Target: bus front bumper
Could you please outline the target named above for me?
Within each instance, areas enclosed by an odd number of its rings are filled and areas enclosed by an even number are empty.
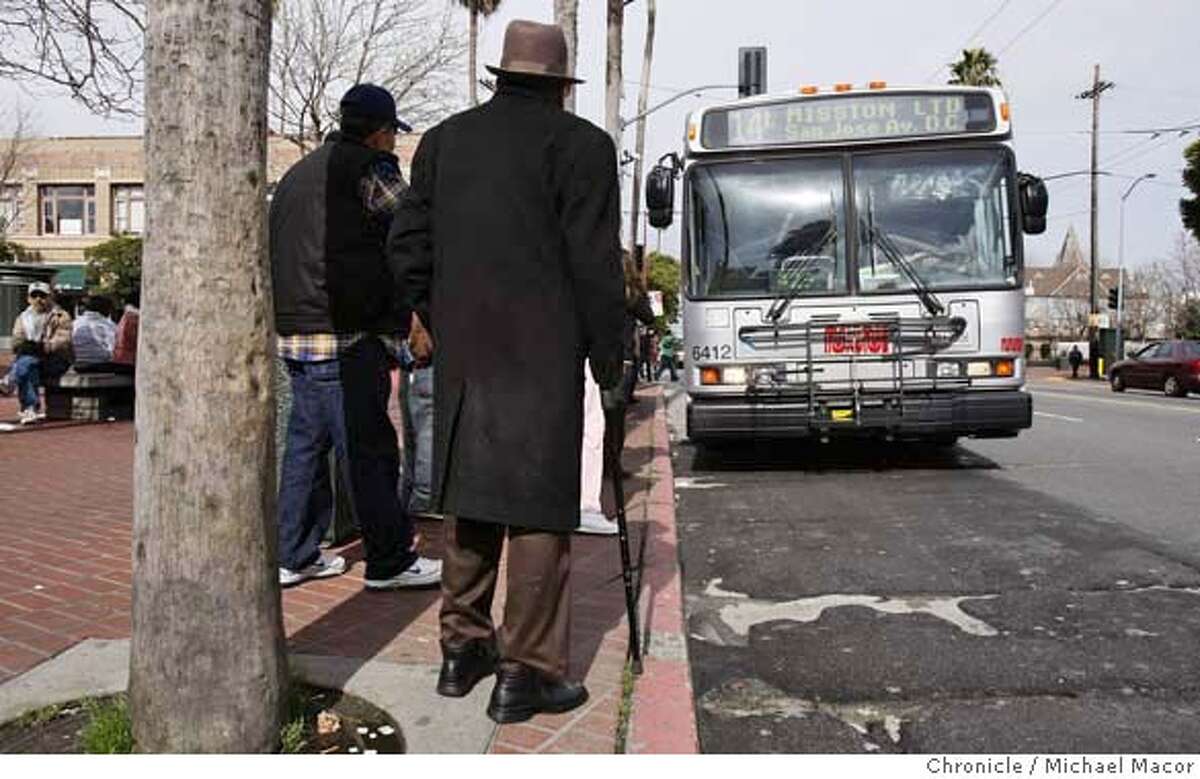
[[[1011,437],[1032,425],[1032,397],[1022,390],[992,390],[949,393],[906,394],[901,402],[894,397],[878,400],[863,396],[856,405],[853,398],[826,398],[811,408],[806,397],[690,397],[687,410],[688,437],[694,440],[745,438],[888,435],[907,438],[962,436],[985,437]]]

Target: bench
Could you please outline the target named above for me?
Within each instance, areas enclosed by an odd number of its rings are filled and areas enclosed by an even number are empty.
[[[132,420],[134,415],[134,376],[114,373],[77,373],[74,369],[70,369],[55,380],[47,382],[44,388],[47,419],[98,421],[113,419],[122,420]]]

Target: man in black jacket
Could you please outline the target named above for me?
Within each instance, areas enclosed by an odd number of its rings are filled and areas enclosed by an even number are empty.
[[[400,461],[396,434],[386,411],[391,388],[388,353],[408,330],[409,313],[399,305],[382,250],[394,209],[405,187],[394,151],[396,129],[411,129],[396,118],[394,99],[381,87],[363,83],[350,89],[341,101],[341,129],[289,170],[274,191],[270,212],[270,252],[279,356],[288,368],[293,400],[282,466],[279,497],[279,573],[282,586],[345,572],[345,558],[320,552],[319,546],[332,518],[332,495],[327,464],[331,447],[337,449],[365,546],[364,585],[371,590],[437,584],[442,563],[417,556],[411,522],[396,493]]]
[[[486,104],[450,118],[424,135],[413,164],[413,181],[393,224],[387,250],[408,301],[433,330],[435,376],[434,509],[447,515],[441,629],[444,662],[437,689],[444,696],[462,696],[495,668],[498,678],[487,712],[498,722],[516,722],[542,712],[566,712],[587,700],[584,686],[567,681],[570,538],[579,521],[584,358],[601,388],[614,387],[620,378],[623,301],[618,236],[620,223],[615,148],[607,133],[562,109],[564,91],[574,81],[566,71],[566,42],[560,27],[515,20],[506,32],[496,96]],[[503,623],[497,632],[490,614],[501,550],[508,536],[507,593]]]

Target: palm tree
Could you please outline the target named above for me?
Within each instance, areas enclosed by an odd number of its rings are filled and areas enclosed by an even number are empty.
[[[496,11],[501,3],[501,0],[456,0],[460,5],[468,10],[470,14],[469,39],[469,58],[468,83],[470,106],[478,105],[477,86],[477,57],[478,35],[478,20],[480,15],[487,17]]]
[[[554,13],[555,21],[563,30],[567,41],[568,57],[568,73],[574,74],[576,69],[576,53],[578,40],[577,21],[579,0],[554,0]],[[565,103],[566,110],[574,113],[576,105],[575,98],[575,90],[573,85],[568,91]]]
[[[997,61],[995,57],[983,47],[969,49],[964,49],[959,60],[951,64],[952,77],[948,83],[958,85],[981,86],[1001,86],[1001,81],[996,71]]]

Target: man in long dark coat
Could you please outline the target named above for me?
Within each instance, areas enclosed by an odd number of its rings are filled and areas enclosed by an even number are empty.
[[[448,119],[425,134],[413,161],[412,182],[389,234],[388,259],[409,303],[430,326],[435,346],[434,492],[437,510],[446,515],[441,630],[444,661],[437,691],[445,696],[463,696],[494,669],[498,677],[487,712],[498,722],[522,721],[537,713],[569,711],[587,700],[584,686],[567,680],[570,534],[578,525],[583,404],[583,360],[588,359],[601,388],[615,387],[620,377],[623,297],[619,241],[619,191],[614,144],[605,132],[562,109],[564,92],[574,80],[566,71],[566,43],[560,27],[515,20],[507,29],[496,95],[488,103]],[[508,539],[507,595],[503,623],[497,631],[489,614],[505,535]]]

